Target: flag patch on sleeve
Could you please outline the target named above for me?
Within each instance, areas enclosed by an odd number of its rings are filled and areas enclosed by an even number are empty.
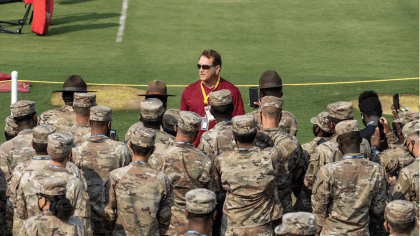
[[[286,156],[288,156],[289,153],[288,153],[287,149],[283,146],[281,146],[280,149],[282,153]]]

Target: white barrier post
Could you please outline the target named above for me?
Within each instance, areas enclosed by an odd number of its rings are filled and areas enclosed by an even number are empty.
[[[18,72],[16,71],[11,72],[12,78],[11,95],[11,104],[13,104],[17,102],[18,90]]]

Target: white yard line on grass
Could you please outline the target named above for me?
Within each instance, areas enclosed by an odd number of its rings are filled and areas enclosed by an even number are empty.
[[[118,32],[116,42],[122,42],[122,37],[124,33],[125,23],[126,16],[127,12],[128,4],[129,0],[124,0],[123,4],[122,9],[121,15],[119,23],[120,26]]]

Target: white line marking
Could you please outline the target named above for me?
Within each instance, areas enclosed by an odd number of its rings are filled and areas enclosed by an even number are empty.
[[[124,33],[125,23],[126,16],[127,12],[128,4],[129,0],[124,0],[122,8],[121,17],[120,16],[119,26],[120,24],[119,30],[117,36],[116,42],[122,42],[122,37]]]

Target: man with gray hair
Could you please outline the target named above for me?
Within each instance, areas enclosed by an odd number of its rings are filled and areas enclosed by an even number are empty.
[[[14,234],[18,233],[24,220],[41,213],[41,211],[38,205],[38,198],[36,194],[39,192],[39,181],[45,178],[63,178],[67,183],[67,189],[66,196],[70,201],[74,209],[73,216],[77,217],[84,225],[87,232],[91,233],[90,217],[91,213],[89,206],[89,199],[84,185],[82,181],[68,172],[66,168],[66,165],[70,158],[73,144],[73,137],[66,133],[63,132],[59,133],[54,133],[48,136],[48,146],[47,151],[50,158],[49,165],[44,166],[42,169],[32,172],[25,173],[20,182],[17,191],[16,206],[14,214],[14,219],[13,230]]]

